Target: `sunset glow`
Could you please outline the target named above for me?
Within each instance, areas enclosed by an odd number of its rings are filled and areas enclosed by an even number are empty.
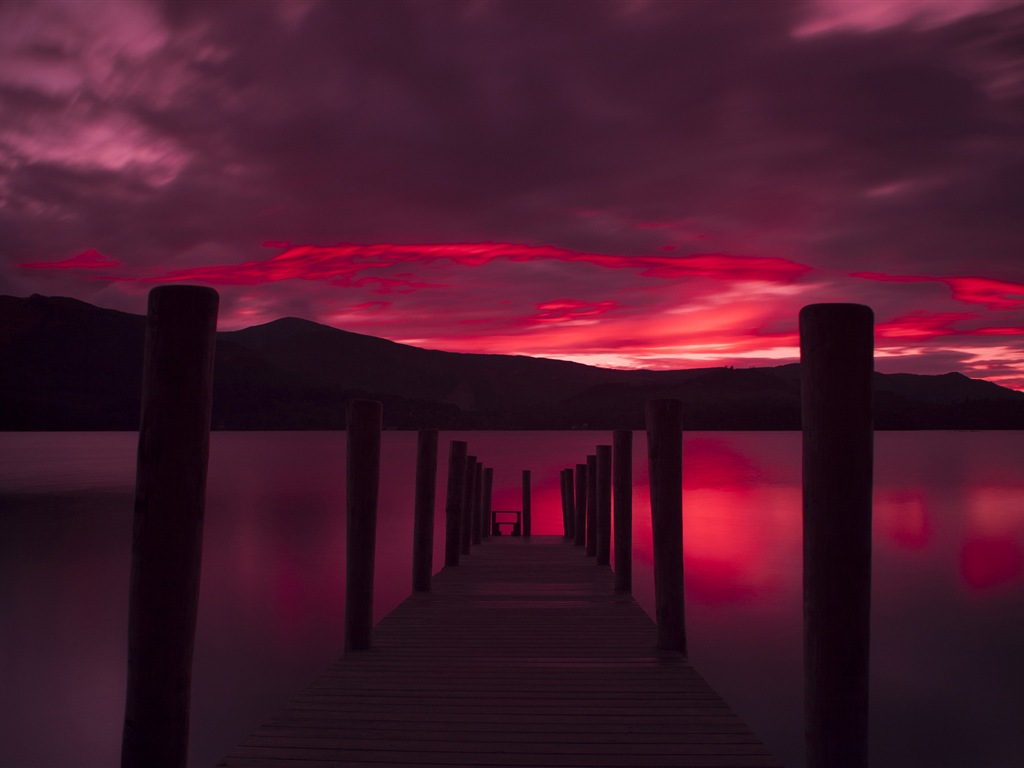
[[[0,294],[73,296],[104,307],[140,313],[153,285],[184,282],[215,286],[221,294],[220,326],[229,331],[291,315],[404,343],[451,351],[545,356],[602,366],[657,369],[777,365],[798,360],[797,313],[805,304],[827,301],[865,302],[876,311],[879,371],[939,374],[954,371],[1024,390],[1024,232],[1020,224],[1020,190],[1024,185],[1024,65],[1013,44],[1024,28],[1024,3],[1013,0],[797,0],[747,4],[739,15],[726,3],[615,0],[582,3],[309,1],[236,4],[53,0],[3,4],[0,15]]]

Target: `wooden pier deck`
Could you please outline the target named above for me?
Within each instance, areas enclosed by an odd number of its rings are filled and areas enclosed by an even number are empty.
[[[777,766],[781,765],[680,654],[656,651],[656,626],[631,597],[613,593],[613,573],[560,537],[489,538],[456,566],[434,576],[432,593],[414,594],[373,628],[373,649],[347,654],[218,765],[231,768],[285,768],[415,766]]]

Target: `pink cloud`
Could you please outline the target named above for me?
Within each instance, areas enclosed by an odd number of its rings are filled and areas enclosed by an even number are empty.
[[[85,269],[112,268],[121,266],[121,262],[111,259],[95,249],[89,249],[67,259],[53,262],[28,262],[19,264],[20,268],[47,270],[74,270]]]
[[[876,324],[875,330],[877,339],[906,342],[926,340],[944,336],[957,335],[965,332],[952,327],[953,323],[978,317],[967,313],[934,313],[918,311],[881,323]]]
[[[857,272],[850,275],[854,277],[883,282],[913,283],[934,282],[943,283],[951,289],[953,298],[968,303],[982,305],[989,309],[1017,309],[1024,308],[1024,284],[1002,281],[980,277],[964,276],[942,277],[938,276],[896,275],[872,272]]]
[[[1004,9],[1014,4],[1016,0],[906,0],[862,1],[812,0],[806,5],[806,18],[794,31],[795,37],[809,37],[826,33],[847,32],[872,33],[907,24],[925,28],[944,26],[973,15],[989,13]]]
[[[559,299],[537,304],[538,313],[528,320],[539,323],[561,323],[595,318],[619,307],[618,302],[610,301],[589,302],[577,299]]]
[[[268,247],[283,248],[282,252],[267,260],[175,270],[147,280],[154,282],[196,281],[216,285],[257,285],[292,279],[323,281],[335,285],[360,287],[367,281],[380,283],[382,293],[438,287],[442,284],[415,281],[410,275],[393,277],[356,277],[366,272],[414,264],[430,267],[441,260],[468,267],[482,266],[498,260],[514,262],[554,261],[584,263],[610,269],[636,270],[643,276],[663,278],[704,277],[715,279],[794,282],[810,271],[810,267],[783,258],[738,256],[714,253],[683,256],[630,256],[590,253],[554,247],[508,243],[378,244],[340,244],[329,246],[299,245],[271,242]]]

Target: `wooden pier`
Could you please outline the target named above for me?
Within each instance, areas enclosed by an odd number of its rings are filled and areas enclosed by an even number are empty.
[[[657,628],[629,596],[632,440],[620,430],[614,432],[618,583],[609,569],[612,446],[603,445],[563,481],[563,538],[542,540],[531,537],[531,470],[522,470],[523,506],[519,536],[495,537],[474,556],[471,549],[497,533],[490,495],[493,476],[460,440],[450,441],[446,503],[445,570],[430,585],[437,432],[422,429],[418,443],[413,595],[373,630],[372,601],[382,413],[379,401],[347,401],[345,655],[331,670],[220,764],[226,766],[522,765],[527,766],[764,766],[779,764],[687,663],[682,540],[682,406],[680,400],[648,400],[646,412]],[[211,402],[217,294],[209,288],[162,285],[151,292],[147,324],[129,604],[129,653],[121,768],[185,768]],[[871,554],[873,312],[860,304],[811,304],[800,311],[803,447],[805,715],[808,768],[866,768]]]
[[[679,652],[656,650],[657,628],[629,594],[615,591],[613,572],[561,537],[493,537],[454,567],[446,567],[433,578],[432,591],[415,593],[374,627],[371,649],[348,653],[218,765],[233,768],[435,766],[781,766]]]

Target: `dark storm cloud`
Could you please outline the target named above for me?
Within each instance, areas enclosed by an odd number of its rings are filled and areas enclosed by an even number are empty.
[[[802,5],[776,2],[614,3],[319,3],[288,19],[278,3],[172,3],[164,8],[172,41],[142,65],[157,68],[173,60],[181,69],[181,86],[169,101],[151,101],[145,92],[119,97],[122,110],[190,155],[188,171],[169,187],[141,197],[138,226],[148,233],[180,210],[185,218],[168,245],[181,249],[184,240],[236,239],[236,216],[265,238],[320,240],[548,239],[549,231],[573,239],[564,245],[591,248],[610,234],[586,225],[566,226],[567,213],[598,210],[635,220],[691,217],[760,241],[767,230],[820,223],[857,212],[868,189],[948,172],[945,185],[991,187],[978,177],[996,168],[965,168],[969,142],[1001,128],[975,76],[955,69],[955,34],[898,28],[876,35],[837,35],[801,41],[790,36]],[[650,233],[625,232],[611,250],[642,250],[650,247]],[[189,201],[225,209],[225,233],[213,216],[194,216]],[[897,216],[880,235],[896,239]]]

